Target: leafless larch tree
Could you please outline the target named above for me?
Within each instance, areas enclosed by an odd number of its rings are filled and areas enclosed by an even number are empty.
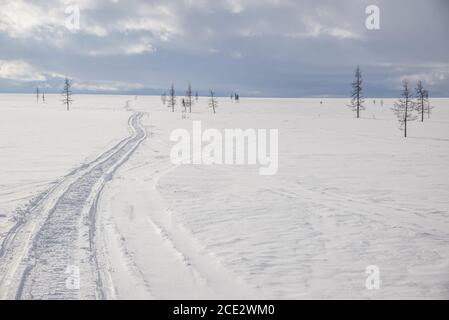
[[[416,97],[417,99],[416,108],[420,115],[421,122],[424,122],[424,116],[426,112],[426,109],[429,105],[428,97],[429,95],[427,91],[423,87],[422,81],[418,81],[416,89]]]
[[[185,100],[186,108],[189,108],[189,113],[191,113],[192,109],[192,104],[193,102],[192,97],[193,93],[192,90],[191,85],[189,82],[188,87],[186,93],[186,98]]]
[[[173,113],[176,105],[176,96],[174,86],[174,84],[172,84],[170,89],[169,91],[168,106],[171,107],[172,111]]]
[[[218,106],[218,102],[216,98],[213,90],[210,91],[209,108],[210,106],[213,110],[214,114],[216,113],[216,109]]]
[[[362,89],[362,74],[359,66],[358,65],[355,71],[354,80],[352,83],[351,101],[348,106],[356,113],[356,117],[360,119],[360,112],[365,109],[364,104],[363,106],[364,100]]]
[[[70,109],[70,104],[74,103],[73,102],[72,96],[71,85],[70,80],[67,78],[65,78],[64,85],[62,93],[63,99],[62,101],[65,106],[66,104],[67,111],[71,110]]]
[[[409,89],[407,80],[403,80],[403,88],[401,98],[396,102],[394,104],[393,110],[397,117],[400,125],[399,127],[404,133],[404,137],[407,137],[407,126],[409,122],[417,119],[416,115],[412,112],[416,109],[414,100],[413,102],[413,97]]]

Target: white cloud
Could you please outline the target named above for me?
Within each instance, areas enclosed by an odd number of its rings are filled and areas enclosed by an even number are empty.
[[[16,60],[11,60],[7,61],[3,60],[0,60],[0,78],[13,80],[20,81],[46,81],[47,77],[44,73],[36,69],[32,66],[24,61]]]
[[[93,68],[105,79],[121,79],[133,82],[135,75],[118,68],[111,68],[109,64],[125,61],[134,70],[142,69],[140,76],[148,83],[171,82],[173,77],[185,82],[191,77],[186,70],[196,70],[193,81],[207,83],[213,81],[215,72],[210,72],[210,65],[219,70],[248,57],[254,57],[260,64],[246,64],[241,72],[249,73],[249,77],[236,77],[224,80],[240,82],[240,88],[264,85],[271,90],[269,79],[258,81],[262,72],[269,70],[278,81],[273,91],[301,93],[296,85],[286,85],[281,81],[292,81],[294,70],[301,70],[320,80],[324,73],[334,73],[334,87],[341,91],[347,80],[341,75],[343,68],[352,69],[355,62],[375,71],[367,80],[388,91],[393,87],[387,80],[397,81],[401,74],[414,80],[420,78],[441,88],[449,82],[448,68],[418,67],[418,63],[441,63],[447,60],[448,42],[443,41],[448,18],[437,4],[414,4],[409,6],[383,3],[385,26],[378,32],[367,31],[365,27],[365,4],[359,0],[345,0],[338,3],[332,0],[307,1],[299,0],[103,0],[0,0],[0,58],[8,60],[1,72],[0,76],[9,79],[48,81],[57,76],[23,62],[39,61],[38,66],[53,65],[57,60],[59,69],[81,79],[92,77]],[[79,4],[81,16],[79,30],[72,32],[65,27],[67,5]],[[411,17],[407,21],[387,20],[396,11]],[[151,59],[131,59],[128,57],[149,54],[159,52]],[[424,30],[416,21],[420,19],[433,20]],[[190,67],[181,73],[175,71],[183,68],[182,61],[188,61]],[[376,69],[368,64],[374,61],[384,61]],[[320,87],[312,81],[303,88]],[[11,57],[20,57],[23,61],[10,61]],[[406,40],[419,37],[420,42]],[[220,64],[215,63],[218,57],[224,61]],[[302,82],[300,74],[294,81]],[[143,72],[149,69],[155,72]],[[427,7],[433,10],[422,10]]]
[[[21,0],[17,0],[13,1],[0,1],[0,31],[7,34],[12,38],[25,37],[32,35],[35,31],[54,32],[59,28],[63,28],[65,19],[64,12],[53,9],[46,8]]]
[[[77,90],[98,91],[106,91],[110,92],[121,91],[128,91],[142,89],[145,87],[139,83],[134,83],[118,81],[90,81],[84,82],[74,80],[72,87]]]
[[[235,59],[239,59],[243,58],[243,54],[241,52],[237,51],[234,51],[230,53],[230,57],[234,58]]]
[[[324,33],[325,33],[333,37],[340,39],[359,39],[360,37],[359,35],[352,31],[348,29],[338,28],[340,27],[336,27],[332,28],[328,28],[324,29]]]
[[[128,18],[117,22],[117,27],[120,32],[126,33],[138,31],[145,31],[150,32],[157,36],[160,39],[164,41],[168,41],[172,35],[180,34],[181,32],[174,24],[168,23],[161,20],[150,18]]]
[[[449,70],[434,70],[430,71],[422,72],[417,73],[401,75],[396,81],[400,83],[404,80],[408,80],[413,86],[417,81],[421,80],[424,84],[432,86],[436,85],[449,79]]]
[[[119,46],[114,45],[110,46],[102,46],[99,48],[88,51],[88,55],[93,56],[112,56],[125,55],[127,56],[132,55],[136,55],[155,52],[156,50],[152,44],[151,44],[150,40],[146,38],[142,38],[128,43],[127,42],[123,43]]]
[[[319,21],[313,18],[309,17],[304,17],[302,21],[303,21],[304,26],[302,30],[297,32],[290,32],[286,34],[287,37],[294,38],[315,38],[323,36],[333,37],[339,39],[361,39],[360,35],[346,27],[334,25],[329,23],[325,25],[323,21]]]
[[[125,49],[125,54],[129,55],[133,55],[147,53],[152,53],[156,50],[155,49],[150,43],[142,43],[138,44],[132,45],[126,48]]]
[[[236,14],[242,13],[244,11],[244,7],[242,1],[240,0],[226,0],[225,5],[228,10],[233,13]]]
[[[83,25],[82,30],[87,34],[93,35],[99,37],[106,37],[109,33],[106,27],[96,24],[87,23],[83,23]]]
[[[5,79],[23,82],[46,82],[41,85],[50,89],[51,85],[48,82],[57,79],[57,80],[65,78],[65,76],[55,72],[39,70],[25,61],[17,60],[0,60],[0,79]],[[133,82],[115,81],[82,81],[75,78],[72,86],[74,89],[90,91],[106,91],[110,92],[123,91],[128,91],[141,89],[145,88],[143,84]]]
[[[122,33],[128,34],[135,32],[147,32],[158,38],[159,40],[166,41],[170,40],[173,36],[182,34],[183,31],[180,25],[181,19],[180,14],[175,10],[165,5],[159,4],[154,4],[150,5],[144,5],[139,7],[139,11],[130,16],[126,16],[113,23],[115,29]]]

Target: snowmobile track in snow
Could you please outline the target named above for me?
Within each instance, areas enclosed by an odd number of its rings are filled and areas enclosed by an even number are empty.
[[[146,137],[146,132],[140,123],[143,113],[134,113],[128,121],[132,134],[128,137],[90,163],[82,166],[63,178],[53,187],[40,195],[18,216],[15,226],[9,231],[0,247],[0,299],[104,299],[103,289],[99,275],[95,250],[95,230],[96,206],[101,190],[114,173],[131,155]]]

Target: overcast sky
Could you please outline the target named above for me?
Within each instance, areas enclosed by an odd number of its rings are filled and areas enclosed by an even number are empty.
[[[58,92],[62,86],[62,79],[66,76],[72,79],[75,91],[101,93],[159,94],[173,83],[178,90],[184,92],[188,82],[202,94],[213,88],[223,96],[237,90],[242,96],[280,96],[291,97],[348,96],[353,71],[357,64],[361,66],[365,82],[365,95],[370,96],[397,96],[402,78],[407,78],[413,83],[421,78],[433,96],[449,96],[449,0],[339,0],[308,1],[300,0],[82,0],[75,1],[55,0],[0,0],[0,92],[32,92],[38,86],[49,92]],[[368,30],[365,25],[367,6],[375,4],[380,8],[380,30]],[[69,5],[78,5],[80,9],[80,30],[67,28],[70,17]]]

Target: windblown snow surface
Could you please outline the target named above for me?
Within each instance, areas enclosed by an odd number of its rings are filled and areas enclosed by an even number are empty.
[[[70,172],[84,163],[88,162],[116,143],[128,133],[127,126],[127,120],[130,114],[124,108],[129,97],[111,97],[104,99],[87,95],[77,97],[72,111],[66,112],[62,104],[60,95],[46,95],[46,103],[36,103],[36,95],[0,94],[0,244],[2,239],[1,235],[10,227],[12,215],[16,210],[26,205],[32,198],[48,188]]]
[[[173,114],[158,97],[94,96],[76,96],[72,111],[66,113],[57,96],[48,95],[46,104],[36,104],[33,95],[1,95],[0,114],[0,241],[3,245],[0,258],[0,296],[4,298],[168,299],[175,298],[203,299],[228,298],[308,299],[355,298],[366,299],[449,298],[449,99],[432,99],[434,109],[430,119],[410,124],[408,138],[404,140],[390,109],[394,100],[384,99],[384,106],[369,100],[361,119],[355,119],[345,99],[244,99],[235,104],[228,98],[220,98],[216,115],[209,109],[207,98],[200,97],[187,119],[182,119],[179,104]],[[177,128],[192,130],[192,120],[201,120],[203,128],[279,129],[279,171],[274,176],[259,176],[258,166],[216,165],[173,165],[170,160],[170,133]],[[73,292],[63,286],[65,265],[78,263],[80,268],[80,290]],[[381,285],[379,290],[367,290],[365,268],[371,265],[379,266]],[[22,215],[36,198],[50,188],[41,205]],[[27,217],[33,224],[22,223],[24,232],[14,232],[18,217]],[[73,195],[84,201],[65,206]],[[80,188],[75,194],[69,185]]]

